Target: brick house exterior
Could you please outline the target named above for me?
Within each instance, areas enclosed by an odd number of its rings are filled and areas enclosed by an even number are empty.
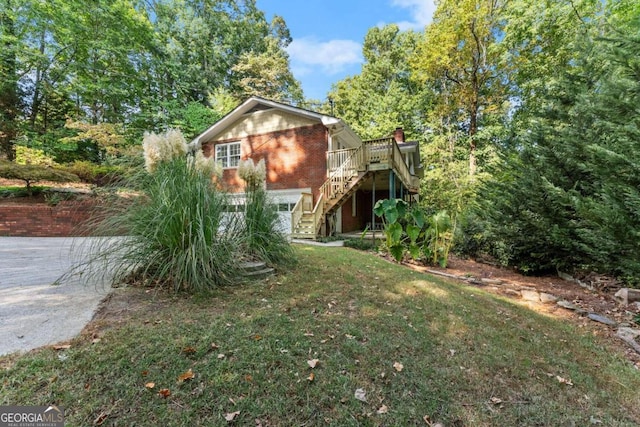
[[[243,184],[237,173],[237,165],[240,160],[251,158],[256,162],[264,159],[266,167],[266,186],[272,200],[278,204],[284,230],[297,237],[315,237],[319,235],[364,229],[372,220],[373,200],[394,196],[406,197],[416,193],[418,184],[419,160],[417,143],[408,144],[395,138],[376,140],[375,145],[367,145],[341,119],[256,97],[251,97],[193,140],[190,145],[194,149],[201,148],[206,156],[213,157],[223,166],[222,181],[231,193],[235,193],[241,205]],[[401,168],[401,178],[396,180],[393,167],[380,167],[390,162],[392,157]],[[411,152],[403,154],[397,143],[406,145]],[[415,166],[413,173],[408,173],[407,161]],[[357,157],[361,159],[356,166],[352,160]],[[400,181],[399,190],[393,184]],[[389,153],[380,157],[378,153]],[[345,169],[346,162],[351,166]]]

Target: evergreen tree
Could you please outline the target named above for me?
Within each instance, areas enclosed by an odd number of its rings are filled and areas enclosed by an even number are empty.
[[[524,270],[534,271],[556,269],[572,272],[593,270],[623,277],[630,283],[640,283],[640,118],[638,107],[640,102],[640,21],[636,20],[624,33],[610,29],[607,36],[577,46],[578,56],[572,66],[549,82],[545,98],[539,98],[535,108],[531,108],[528,132],[520,132],[513,144],[519,149],[511,155],[500,175],[500,181],[489,184],[485,190],[484,217],[489,219],[497,239],[509,247],[513,263]]]

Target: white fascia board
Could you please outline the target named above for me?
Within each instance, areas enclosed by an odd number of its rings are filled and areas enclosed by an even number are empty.
[[[268,198],[275,202],[293,202],[297,201],[300,197],[302,193],[312,193],[310,186],[305,188],[297,188],[277,190],[267,190]],[[229,196],[230,204],[235,205],[242,204],[245,202],[246,194],[244,193],[234,193]]]
[[[322,122],[329,131],[331,136],[334,140],[338,140],[342,142],[349,148],[357,148],[363,143],[360,137],[344,122],[340,119],[329,116],[322,116]]]

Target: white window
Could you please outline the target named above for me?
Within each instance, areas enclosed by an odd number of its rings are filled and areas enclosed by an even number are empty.
[[[240,160],[241,149],[240,148],[240,142],[233,142],[224,144],[216,145],[215,158],[216,162],[220,164],[224,168],[237,168]]]

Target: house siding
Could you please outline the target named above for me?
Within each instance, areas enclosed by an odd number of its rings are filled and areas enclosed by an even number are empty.
[[[242,160],[250,158],[257,162],[261,159],[265,159],[267,174],[267,190],[282,190],[296,188],[311,188],[314,194],[314,200],[318,197],[320,187],[326,179],[326,153],[328,145],[328,134],[324,125],[319,123],[300,127],[275,130],[258,134],[238,134],[230,132],[224,132],[225,138],[218,138],[202,143],[203,152],[207,156],[213,156],[215,152],[215,145],[240,140]],[[243,192],[243,183],[237,174],[237,168],[224,169],[222,180],[231,192]],[[244,123],[239,123],[233,128],[240,129],[262,129],[257,121],[246,118]],[[259,115],[258,119],[271,117],[269,124],[274,121],[274,114],[268,115]],[[292,122],[283,120],[280,125],[287,126]]]
[[[264,111],[258,111],[254,112],[249,115],[238,120],[223,132],[216,136],[216,141],[223,140],[229,140],[241,138],[245,138],[258,133],[262,134],[308,126],[317,123],[310,119],[292,114],[279,110],[266,110]]]

